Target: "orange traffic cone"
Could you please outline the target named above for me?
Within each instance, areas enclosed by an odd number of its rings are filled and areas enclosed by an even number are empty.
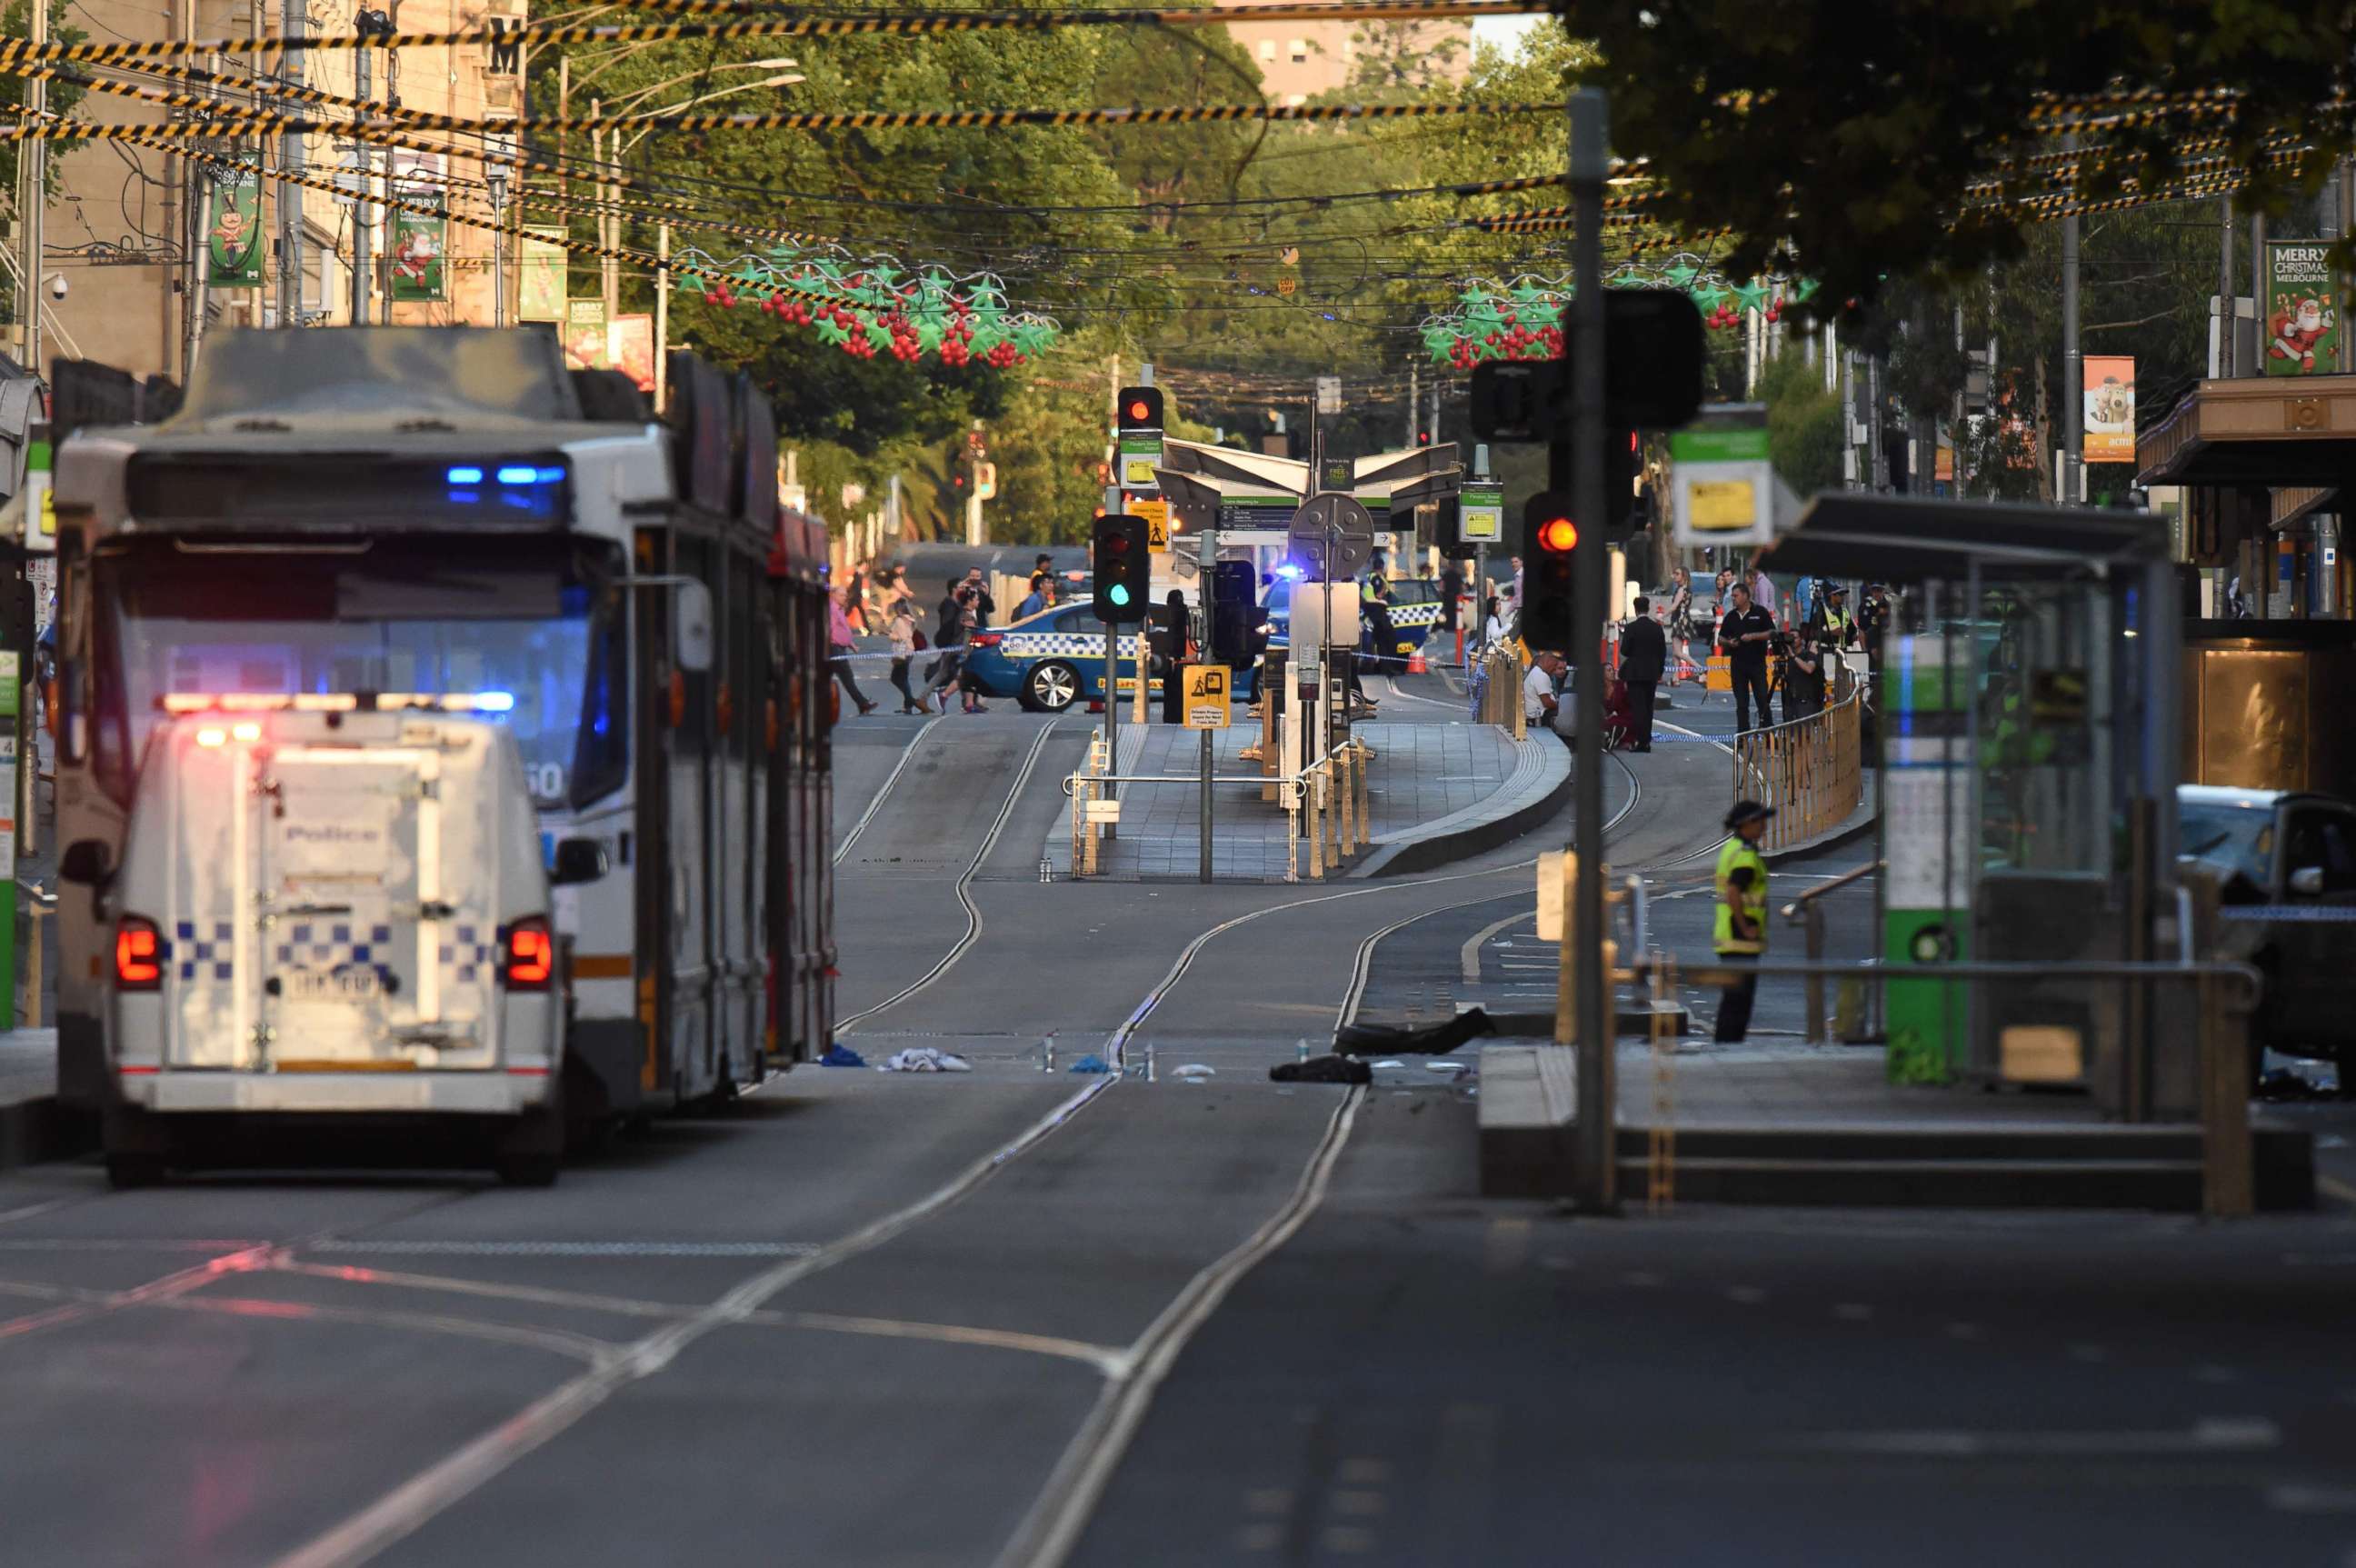
[[[1411,650],[1406,673],[1412,675],[1428,674],[1429,669],[1420,645]]]

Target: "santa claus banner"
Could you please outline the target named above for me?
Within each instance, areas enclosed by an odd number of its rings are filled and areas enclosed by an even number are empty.
[[[2086,356],[2083,360],[2083,460],[2088,463],[2136,461],[2135,360],[2127,356]]]
[[[446,297],[444,257],[447,220],[397,211],[393,212],[391,244],[391,297],[397,302],[439,302]]]
[[[234,165],[215,166],[210,176],[210,204],[207,215],[207,285],[216,290],[258,287],[262,278],[262,239],[260,217],[260,153],[242,154]]]
[[[2265,319],[2261,360],[2267,375],[2304,375],[2334,372],[2338,368],[2340,326],[2333,275],[2328,260],[2331,244],[2324,241],[2286,241],[2266,244],[2262,310]]]

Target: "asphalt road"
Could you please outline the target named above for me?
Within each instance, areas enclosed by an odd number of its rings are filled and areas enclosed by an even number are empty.
[[[1709,1214],[1601,1223],[1472,1198],[1472,1085],[1419,1069],[1364,1090],[1270,1084],[1266,1069],[1436,951],[1461,964],[1465,918],[1527,893],[1538,835],[1432,876],[1305,888],[1041,886],[1033,861],[1084,730],[1001,706],[983,717],[846,725],[839,781],[844,1040],[873,1062],[905,1045],[944,1044],[973,1060],[964,1075],[800,1069],[718,1114],[657,1122],[536,1192],[501,1189],[469,1171],[313,1168],[220,1173],[116,1195],[88,1161],[0,1174],[0,1553],[15,1564],[431,1564],[1719,1562],[2225,1561],[2344,1564],[2356,1548],[2356,1385],[2346,1346],[2356,1230],[2340,1215],[2216,1229],[2141,1219]],[[1672,865],[1714,836],[1669,746],[1633,761],[1615,855]],[[1153,1078],[1042,1071],[1040,1036],[1054,1030],[1062,1070],[1090,1050]]]

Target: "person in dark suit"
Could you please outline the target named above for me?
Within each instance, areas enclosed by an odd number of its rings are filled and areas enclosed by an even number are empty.
[[[1641,596],[1634,600],[1634,616],[1622,629],[1620,640],[1620,675],[1628,690],[1633,734],[1632,751],[1650,752],[1655,694],[1665,670],[1666,644],[1664,629],[1650,615],[1650,599]]]

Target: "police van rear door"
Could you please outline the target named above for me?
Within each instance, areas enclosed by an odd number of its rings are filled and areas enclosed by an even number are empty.
[[[258,1005],[270,1067],[282,1071],[488,1068],[495,1056],[498,856],[485,840],[483,736],[459,732],[446,747],[439,724],[359,714],[348,727],[386,732],[356,742],[321,739],[279,746],[255,776],[262,800],[254,842],[264,923]]]

